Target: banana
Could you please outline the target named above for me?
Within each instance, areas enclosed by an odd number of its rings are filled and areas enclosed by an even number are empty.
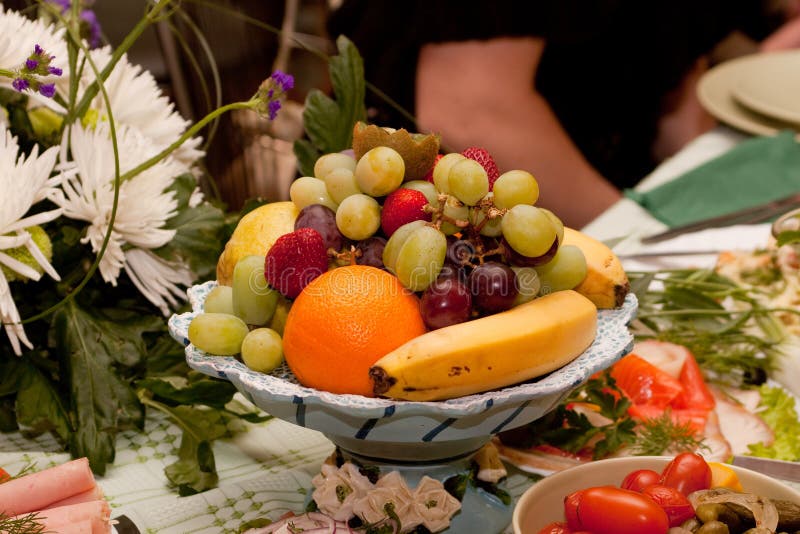
[[[551,293],[506,311],[431,331],[412,339],[378,360],[370,369],[376,395],[415,401],[442,400],[503,387],[525,381],[557,369],[580,355],[592,342],[596,334],[597,312],[595,305],[585,297],[572,290]]]
[[[615,308],[622,305],[630,289],[630,283],[619,259],[605,244],[576,230],[566,227],[562,244],[578,246],[584,254],[587,264],[587,274],[583,282],[573,289],[585,296],[599,308]]]

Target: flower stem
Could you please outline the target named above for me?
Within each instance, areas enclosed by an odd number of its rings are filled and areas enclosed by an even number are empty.
[[[15,78],[16,74],[13,72],[9,70],[3,69],[0,68],[0,76],[6,77],[9,78]]]
[[[238,109],[254,108],[258,101],[254,100],[243,102],[239,102],[228,104],[214,110],[192,126],[178,139],[159,153],[136,167],[127,172],[120,177],[121,182],[132,178],[151,167],[162,160],[179,147],[187,140],[196,134],[209,123],[219,116],[226,112]]]
[[[117,64],[122,57],[138,39],[141,35],[156,19],[158,15],[172,0],[159,0],[146,15],[142,18],[125,38],[119,46],[115,48],[108,63],[100,73],[95,83],[88,87],[77,106],[72,108],[66,118],[65,123],[70,124],[84,115],[92,100],[96,95],[99,90],[99,84],[106,80]]]

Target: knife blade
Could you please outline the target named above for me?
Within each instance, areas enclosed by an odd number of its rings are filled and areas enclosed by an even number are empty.
[[[737,466],[752,470],[778,479],[795,482],[800,482],[800,462],[785,461],[759,457],[739,455],[734,455],[732,463]]]
[[[710,228],[729,226],[737,224],[752,224],[766,221],[783,214],[800,204],[800,192],[782,198],[726,214],[717,216],[672,228],[663,232],[641,238],[641,244],[651,244],[666,240],[684,234]]]
[[[131,519],[124,515],[120,515],[112,519],[114,529],[117,534],[141,534],[138,528]]]

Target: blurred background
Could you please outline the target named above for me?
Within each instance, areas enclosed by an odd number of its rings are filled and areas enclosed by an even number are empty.
[[[211,179],[205,185],[206,189],[216,189],[229,210],[239,210],[247,199],[260,198],[270,201],[288,199],[288,189],[297,172],[292,147],[293,141],[302,135],[302,105],[309,90],[316,88],[326,92],[330,85],[324,55],[335,51],[324,30],[327,16],[337,3],[326,0],[201,0],[179,3],[179,11],[149,28],[128,52],[129,60],[149,70],[185,118],[195,122],[220,105],[250,99],[260,84],[276,68],[294,75],[295,86],[274,122],[266,121],[251,111],[241,110],[224,114],[216,124],[203,132],[207,150],[206,166]],[[97,0],[90,5],[84,0],[84,4],[94,10],[100,23],[105,42],[117,46],[145,13],[146,0]],[[30,0],[4,0],[5,7],[22,10],[36,4]]]

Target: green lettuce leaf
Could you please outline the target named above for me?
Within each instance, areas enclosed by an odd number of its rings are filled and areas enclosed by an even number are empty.
[[[759,414],[764,421],[774,431],[775,439],[771,445],[767,446],[761,443],[748,445],[751,455],[789,461],[800,461],[800,442],[797,438],[800,433],[800,425],[794,397],[782,388],[765,384],[760,387],[761,399],[760,406],[764,408]]]

